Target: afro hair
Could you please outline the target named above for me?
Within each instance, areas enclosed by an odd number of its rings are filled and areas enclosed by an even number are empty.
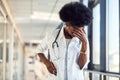
[[[91,10],[87,7],[81,3],[79,2],[71,2],[63,6],[59,12],[60,19],[64,22],[70,22],[72,26],[81,27],[89,24],[90,22],[91,24],[92,19],[93,19]]]

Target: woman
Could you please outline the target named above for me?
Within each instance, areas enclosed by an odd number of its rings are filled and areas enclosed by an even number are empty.
[[[70,2],[72,3],[65,4],[61,9],[59,13],[60,17],[61,20],[67,24],[60,29],[56,29],[53,33],[53,35],[48,35],[50,38],[43,41],[44,42],[40,44],[37,49],[37,52],[36,52],[42,61],[45,65],[48,71],[48,73],[46,79],[47,80],[84,80],[83,70],[87,65],[89,61],[89,45],[84,28],[84,26],[89,24],[92,20],[92,14],[90,10],[85,6],[79,2]],[[48,53],[50,58],[49,60],[48,58]]]

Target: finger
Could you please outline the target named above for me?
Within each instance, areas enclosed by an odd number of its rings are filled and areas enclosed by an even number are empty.
[[[54,71],[56,74],[57,72],[57,71],[53,63]]]
[[[84,34],[80,31],[76,30],[75,29],[73,33],[77,34],[78,35],[82,35]]]
[[[57,73],[57,71],[53,63],[51,62],[54,74],[56,75]]]
[[[84,37],[83,36],[76,33],[73,33],[74,36],[77,37],[82,41],[84,41]]]
[[[50,73],[53,74],[54,69],[51,63],[49,67],[47,67],[47,68]]]
[[[74,29],[81,31],[81,30],[85,28],[82,27],[77,27],[79,28],[75,27]]]
[[[74,32],[75,35],[79,36],[84,37],[85,34],[83,34],[79,32]]]
[[[52,75],[53,73],[53,68],[51,67],[49,67],[48,70]]]
[[[79,38],[81,40],[80,38],[81,34],[75,33],[73,33],[74,36]]]
[[[85,34],[86,34],[85,30],[83,29],[85,28],[82,29]]]
[[[51,67],[49,70],[50,73],[56,75],[57,74],[53,68]]]
[[[83,27],[81,30],[82,33],[86,35],[86,33]]]
[[[85,34],[85,32],[84,28],[76,28],[76,30],[78,30]]]
[[[76,28],[78,29],[74,29],[73,31],[84,35],[86,34],[84,28]]]
[[[80,30],[74,29],[73,32],[82,34],[82,31]]]
[[[54,66],[52,62],[51,61],[51,65],[54,69]]]

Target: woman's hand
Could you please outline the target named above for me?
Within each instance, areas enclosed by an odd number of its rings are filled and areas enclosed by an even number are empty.
[[[53,63],[48,60],[43,53],[39,53],[38,55],[43,62],[46,66],[48,70],[51,74],[57,75],[57,71]]]
[[[78,37],[82,43],[87,43],[87,40],[85,36],[86,36],[86,34],[84,28],[82,27],[79,28],[75,27],[72,32],[73,34],[73,36]]]
[[[83,27],[77,28],[75,27],[73,30],[73,36],[78,37],[82,43],[81,51],[84,52],[88,51],[87,50],[87,46],[88,42],[87,44],[86,34],[85,31]]]
[[[51,74],[57,75],[57,71],[53,63],[48,60],[47,61],[46,59],[45,64],[48,70]]]

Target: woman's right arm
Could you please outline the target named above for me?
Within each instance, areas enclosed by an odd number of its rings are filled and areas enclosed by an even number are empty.
[[[57,73],[57,71],[53,63],[51,61],[50,62],[46,56],[48,54],[45,54],[48,49],[48,45],[49,45],[47,40],[46,39],[48,38],[44,39],[43,39],[41,43],[40,43],[36,49],[36,52],[40,59],[46,66],[49,72],[52,74],[56,75]]]

